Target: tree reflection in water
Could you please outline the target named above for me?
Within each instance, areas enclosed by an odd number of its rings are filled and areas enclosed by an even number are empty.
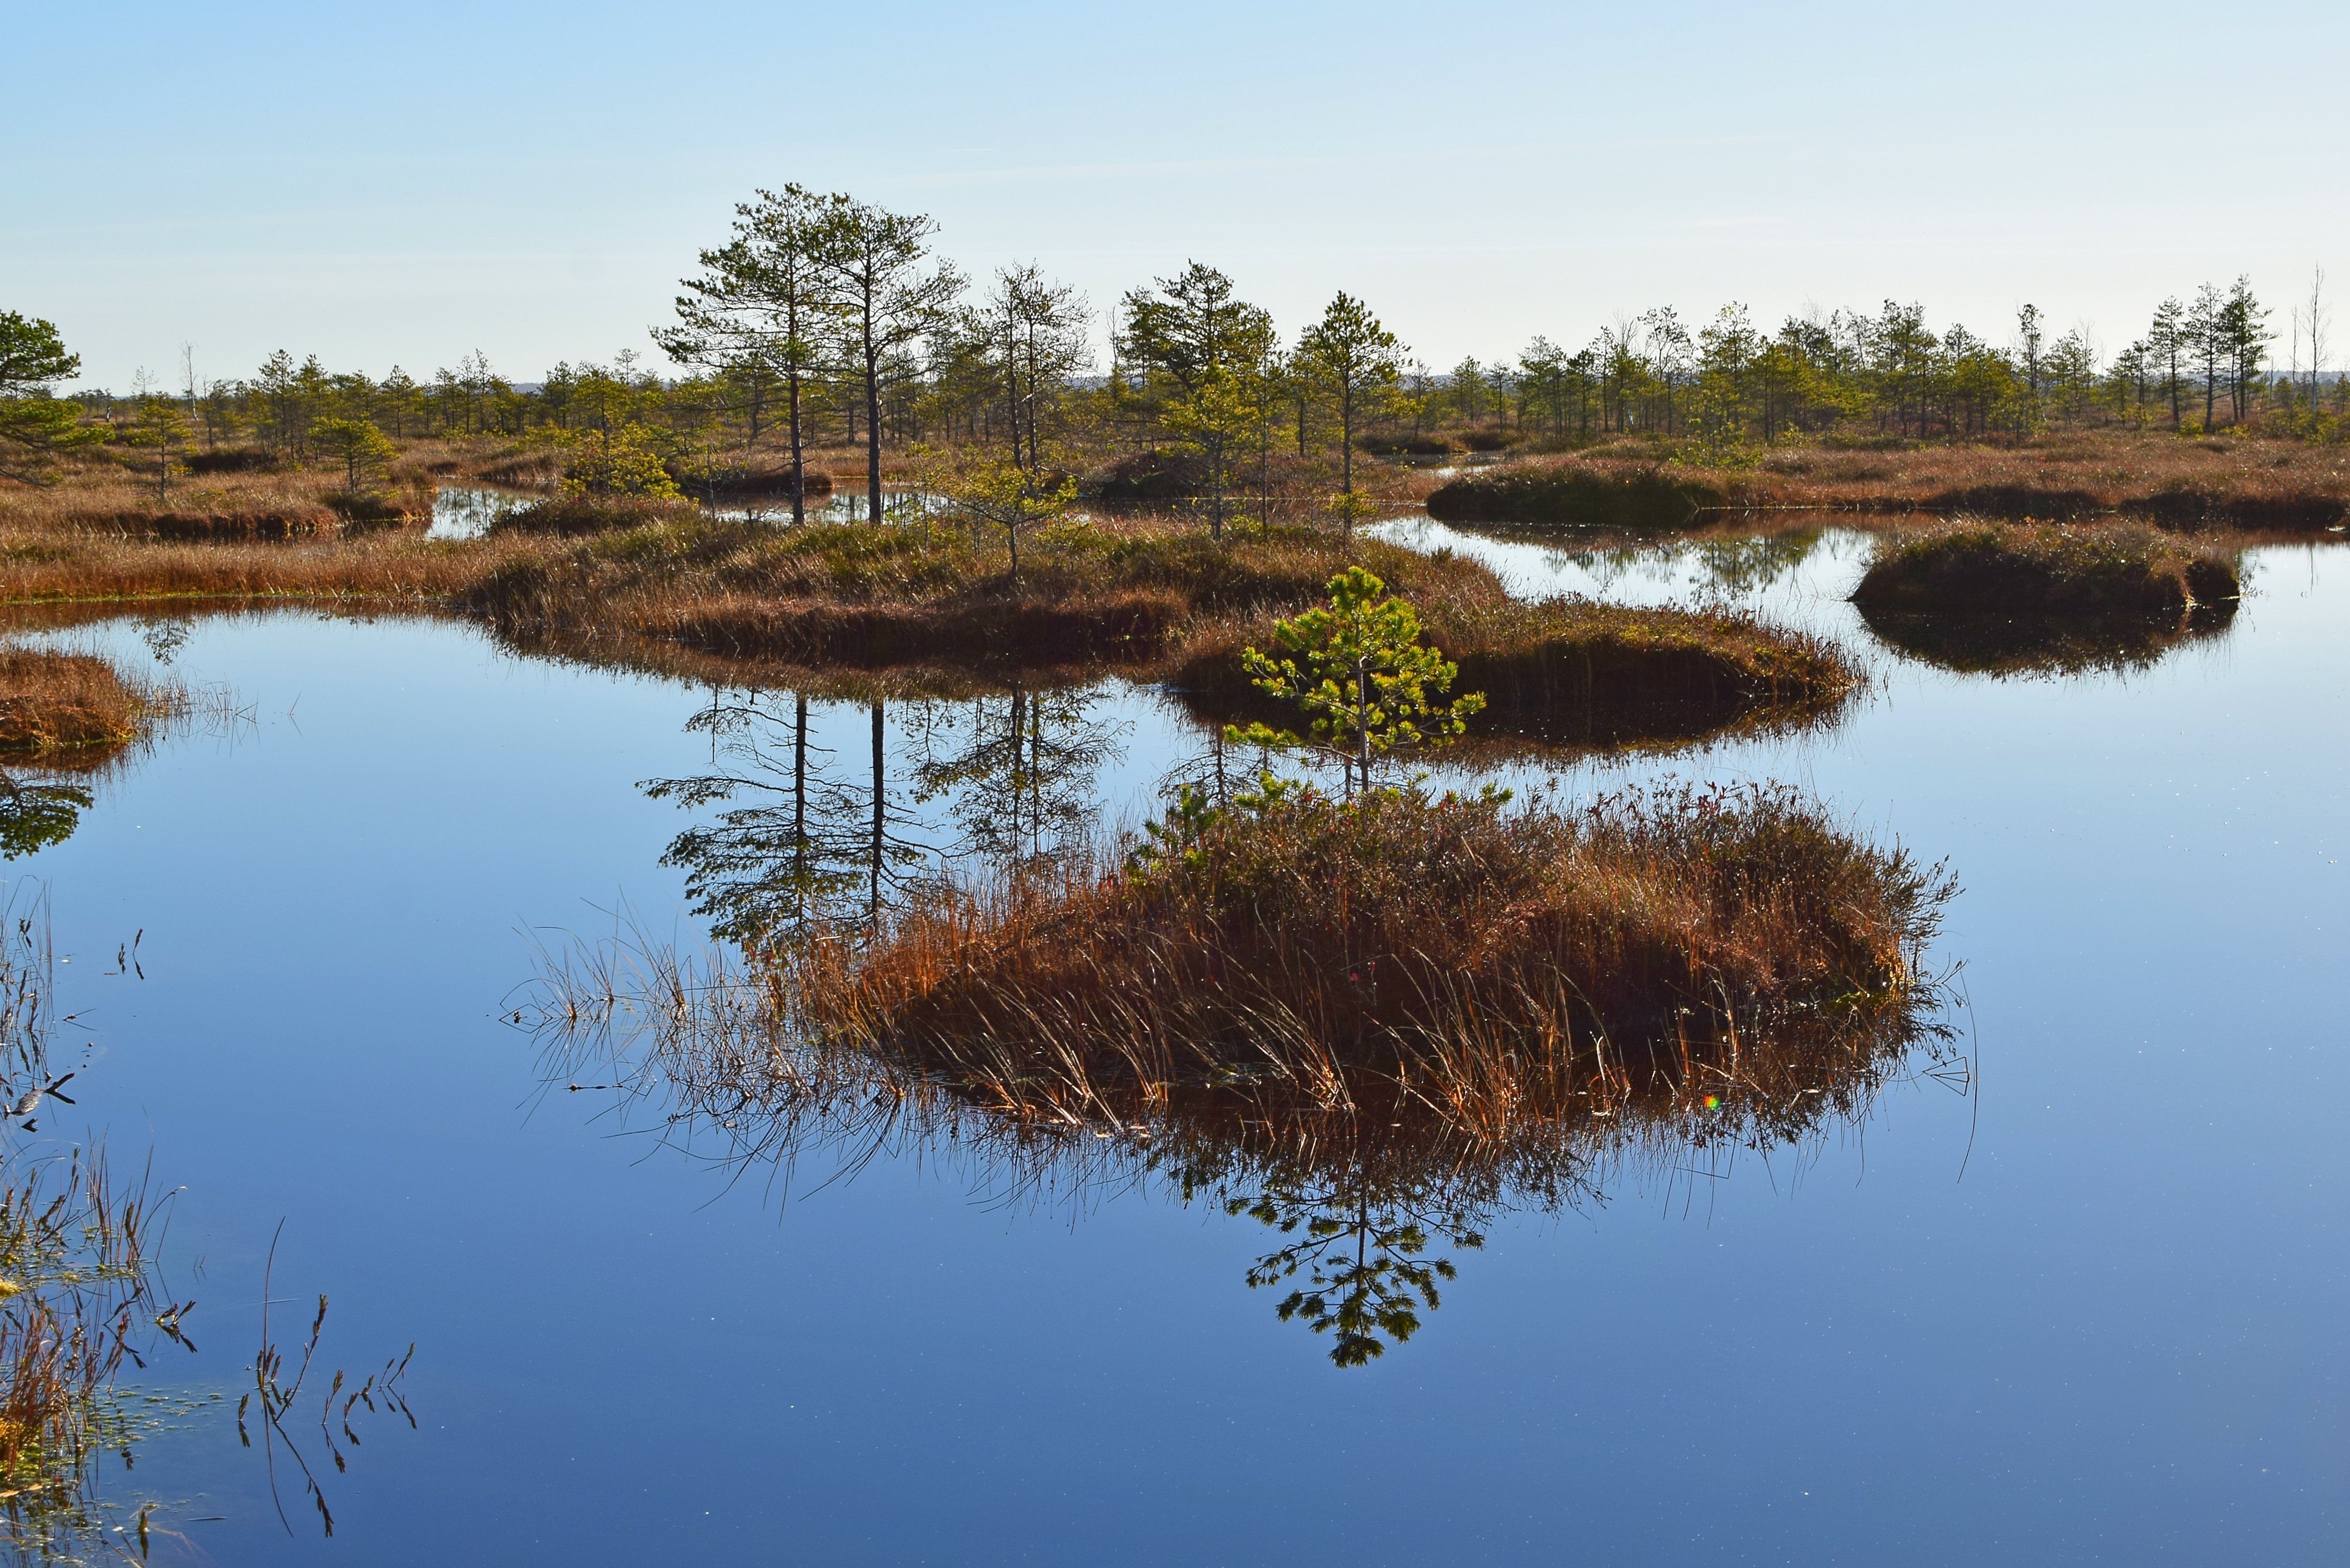
[[[78,785],[60,784],[21,784],[0,772],[0,859],[14,860],[65,840],[78,827],[81,813],[93,805],[92,791]]]
[[[957,703],[924,704],[916,722],[924,756],[915,772],[916,802],[928,805],[951,796],[950,814],[962,836],[952,852],[975,857],[990,868],[1015,872],[1047,862],[1089,835],[1098,809],[1097,776],[1104,766],[1119,759],[1128,726],[1094,716],[1106,696],[1097,688],[1064,688],[1030,691],[1015,683],[1009,691]]]
[[[809,699],[804,694],[775,694],[753,690],[732,695],[713,690],[711,703],[690,719],[687,729],[711,737],[712,771],[703,774],[647,781],[639,786],[652,798],[671,800],[690,810],[724,802],[727,808],[674,838],[662,863],[687,870],[687,890],[697,914],[712,920],[712,934],[754,950],[794,941],[813,924],[861,902],[868,920],[878,919],[884,898],[926,864],[925,846],[909,836],[916,821],[891,802],[886,742],[887,703],[871,701],[866,776],[860,780],[838,768],[836,755],[811,740]]]
[[[2150,668],[2179,647],[2224,636],[2233,626],[2238,603],[2232,599],[2162,613],[2024,612],[2008,616],[1961,612],[1929,614],[1861,607],[1863,621],[1883,644],[1908,657],[1957,672],[2007,677],[2058,676],[2098,672],[2128,673]]]
[[[1736,599],[1760,594],[1787,578],[1809,558],[1823,538],[1822,530],[1814,526],[1772,532],[1734,531],[1709,532],[1661,539],[1652,535],[1603,534],[1544,550],[1545,557],[1554,572],[1570,567],[1589,575],[1601,597],[1614,596],[1629,581],[1644,574],[1682,576],[1685,582],[1707,599]],[[1493,536],[1508,539],[1517,536],[1502,530]]]
[[[644,784],[654,797],[723,810],[679,835],[668,854],[723,948],[696,959],[639,935],[554,955],[515,1020],[539,1031],[548,1087],[608,1087],[619,1096],[608,1116],[736,1175],[833,1179],[876,1158],[909,1155],[965,1169],[975,1189],[1001,1201],[1075,1203],[1137,1189],[1162,1191],[1264,1226],[1273,1243],[1244,1270],[1248,1286],[1276,1293],[1276,1315],[1315,1332],[1337,1366],[1362,1366],[1418,1332],[1468,1253],[1508,1214],[1597,1207],[1618,1185],[1721,1178],[1742,1158],[1802,1157],[1865,1120],[1887,1085],[1922,1078],[1970,1094],[1973,1066],[1945,1023],[1946,988],[1923,981],[1903,1004],[1850,1017],[1789,1016],[1760,1033],[1583,1040],[1493,1069],[1494,1094],[1450,1099],[1406,1062],[1356,1064],[1308,1078],[1262,1062],[1230,1060],[1167,1082],[1057,1071],[1048,1038],[1014,1051],[893,1054],[824,1034],[797,1012],[789,978],[795,953],[870,940],[897,911],[970,863],[995,887],[1015,888],[1094,848],[1098,773],[1122,757],[1123,727],[1099,715],[1099,691],[1014,688],[965,700],[900,702],[895,747],[883,701],[850,705],[754,691],[716,693],[691,724],[712,740],[710,772]]]
[[[569,957],[541,969],[536,1002],[517,1015],[539,1033],[549,1088],[591,1080],[619,1095],[608,1115],[665,1145],[738,1176],[764,1172],[785,1188],[806,1173],[828,1181],[879,1158],[910,1156],[961,1171],[991,1201],[1089,1205],[1130,1189],[1157,1190],[1262,1222],[1277,1241],[1245,1269],[1247,1285],[1283,1291],[1277,1315],[1327,1335],[1335,1365],[1358,1367],[1417,1332],[1458,1270],[1451,1252],[1474,1251],[1508,1214],[1596,1209],[1624,1184],[1694,1182],[1728,1176],[1741,1158],[1811,1158],[1840,1131],[1859,1128],[1888,1085],[1918,1081],[1970,1095],[1973,1064],[1944,1021],[1947,990],[1921,986],[1918,1005],[1882,1016],[1868,1028],[1739,1039],[1719,1047],[1604,1053],[1606,1070],[1531,1093],[1499,1117],[1430,1102],[1398,1076],[1366,1071],[1312,1085],[1235,1067],[1214,1081],[1099,1086],[1079,1104],[1002,1075],[977,1075],[941,1060],[890,1059],[804,1030],[772,968],[755,959],[691,961],[643,940]]]
[[[1033,691],[1018,687],[962,701],[925,700],[896,704],[902,756],[893,768],[889,703],[879,698],[867,702],[858,767],[812,740],[810,698],[804,693],[715,692],[687,727],[712,739],[712,769],[708,774],[644,782],[645,793],[691,810],[721,804],[726,808],[675,837],[662,863],[686,870],[688,895],[716,937],[758,950],[787,948],[819,925],[857,911],[873,926],[900,899],[936,881],[947,861],[969,857],[991,871],[1014,871],[1045,861],[1085,836],[1096,816],[1097,773],[1119,758],[1127,726],[1097,717],[1103,693],[1084,688]],[[925,832],[929,808],[943,803],[958,837],[937,843]]]

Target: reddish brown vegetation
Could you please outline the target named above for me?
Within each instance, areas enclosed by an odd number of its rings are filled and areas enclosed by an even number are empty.
[[[2350,505],[2350,481],[2336,449],[2229,438],[2192,441],[2163,436],[2106,432],[2058,437],[2022,446],[1933,446],[1881,452],[1808,447],[1767,451],[1752,468],[1710,468],[1660,461],[1651,449],[1626,444],[1565,457],[1529,460],[1461,476],[1430,493],[1430,513],[1441,520],[1521,524],[1669,528],[1687,526],[1711,510],[1797,507],[1877,513],[1968,513],[2005,517],[2064,518],[2103,514],[2140,515],[2169,527],[2229,526],[2287,531],[2327,528],[2343,522]]]
[[[1950,888],[1906,856],[1856,841],[1786,792],[1607,798],[1575,814],[1509,810],[1494,800],[1375,794],[1350,807],[1310,792],[1200,820],[1161,842],[1134,867],[1076,867],[1061,878],[939,898],[868,945],[819,942],[783,961],[789,1012],[807,1029],[889,1060],[950,1071],[969,1093],[1022,1116],[1066,1115],[1272,1080],[1297,1105],[1347,1106],[1400,1096],[1463,1128],[1501,1135],[1515,1117],[1556,1114],[1566,1102],[1711,1075],[1727,1084],[1767,1044],[1787,1055],[1874,1057],[1888,1036],[1909,1037],[1929,998],[1916,967]]]
[[[2227,552],[2142,524],[1993,524],[1965,520],[1904,534],[1887,542],[1851,597],[1869,611],[1981,612],[2088,615],[2177,615],[2193,606],[2236,599],[2241,590],[2234,561]]]
[[[158,700],[128,685],[108,661],[91,655],[0,649],[0,753],[50,763],[78,753],[109,751],[130,742],[156,710]]]

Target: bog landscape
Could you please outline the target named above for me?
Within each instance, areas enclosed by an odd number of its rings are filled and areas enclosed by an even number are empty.
[[[1587,342],[1431,367],[1351,292],[1284,333],[1225,270],[1196,260],[1096,305],[1040,265],[960,268],[951,233],[917,213],[785,184],[723,213],[638,348],[520,372],[481,355],[375,374],[290,346],[234,377],[171,369],[99,390],[37,297],[0,306],[0,830],[6,1158],[0,1169],[0,1508],[26,1561],[1232,1561],[1243,1527],[1321,1561],[1305,1529],[1352,1512],[1365,1560],[1693,1560],[1699,1540],[1840,1562],[2008,1560],[1995,1522],[2137,1513],[2230,1561],[2209,1521],[2258,1511],[2282,1562],[2324,1535],[2342,1476],[2337,1374],[2292,1370],[2344,1285],[2326,1189],[2304,1171],[2336,1027],[2350,384],[2332,369],[2323,277],[2291,301],[2189,277],[2117,350],[2023,308],[1960,327],[1926,303],[1618,316]]]

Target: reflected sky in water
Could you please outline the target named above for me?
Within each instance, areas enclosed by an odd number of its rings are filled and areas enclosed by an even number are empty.
[[[546,498],[538,493],[487,485],[442,483],[436,488],[427,537],[453,539],[480,538],[497,519]],[[865,520],[869,509],[866,493],[845,484],[827,494],[809,499],[805,510],[810,522],[843,524]],[[789,524],[791,514],[789,496],[755,502],[732,502],[716,506],[713,514],[723,518]],[[903,488],[885,492],[883,504],[885,521],[913,516],[936,500]]]
[[[691,879],[754,870],[777,791],[648,791],[650,782],[774,775],[797,701],[513,658],[463,625],[296,613],[192,621],[171,668],[234,686],[252,723],[173,738],[95,790],[73,836],[6,866],[51,887],[63,1006],[82,1012],[77,1111],[182,1192],[166,1251],[203,1355],[156,1376],[229,1390],[249,1355],[272,1231],[279,1295],[328,1292],[343,1366],[419,1346],[406,1386],[421,1429],[374,1432],[333,1486],[337,1540],[280,1531],[259,1471],[223,1421],[157,1436],[139,1461],[144,1485],[188,1502],[184,1530],[218,1561],[1136,1561],[2311,1562],[2342,1553],[2350,1258],[2333,1231],[2350,1159],[2335,1132],[2350,657],[2350,570],[2328,550],[2263,549],[2232,628],[2135,668],[2014,680],[1935,668],[1879,644],[1844,603],[1867,542],[1829,530],[1807,546],[1584,562],[1532,545],[1459,539],[1513,576],[1648,602],[1721,594],[1861,649],[1877,679],[1834,729],[1563,771],[1568,793],[1677,775],[1798,783],[1959,877],[1939,956],[1961,960],[1973,1098],[1916,1074],[1876,1095],[1862,1122],[1732,1160],[1627,1165],[1593,1202],[1481,1210],[1438,1314],[1369,1366],[1344,1371],[1244,1277],[1269,1251],[1260,1220],[1157,1190],[1005,1189],[982,1161],[908,1150],[828,1182],[815,1166],[733,1168],[669,1150],[606,1089],[544,1091],[540,1044],[507,1020],[535,950],[635,925],[692,946],[714,920]],[[880,771],[891,876],[917,876],[934,853],[1012,853],[1068,826],[1064,747],[1097,812],[1137,822],[1203,742],[1157,692],[1118,684],[1040,727],[1045,694],[885,711]],[[848,871],[873,771],[873,711],[819,700],[807,711]],[[57,635],[157,669],[135,623]],[[706,713],[755,700],[764,763]],[[111,961],[142,929],[141,980]]]

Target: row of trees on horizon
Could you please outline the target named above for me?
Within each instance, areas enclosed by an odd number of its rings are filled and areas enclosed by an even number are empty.
[[[212,446],[242,439],[309,457],[323,426],[342,451],[361,425],[400,438],[493,435],[571,445],[608,489],[778,452],[796,478],[810,449],[861,445],[877,513],[883,447],[920,443],[983,452],[1015,472],[1035,474],[1123,454],[1180,452],[1217,497],[1291,457],[1323,467],[1342,495],[1354,493],[1356,455],[1650,437],[1699,462],[1736,462],[1773,443],[1844,431],[1908,439],[2027,437],[2053,427],[2122,424],[2196,431],[2257,422],[2275,433],[2333,434],[2345,387],[2319,374],[2326,346],[2322,277],[2292,316],[2293,375],[2273,372],[2272,314],[2244,278],[2163,302],[2142,336],[2107,358],[2083,329],[2054,333],[2038,308],[2025,306],[1999,345],[1959,325],[1935,331],[1918,303],[1794,317],[1769,329],[1735,304],[1694,325],[1668,306],[1617,318],[1572,351],[1538,336],[1515,358],[1433,369],[1415,360],[1368,305],[1341,291],[1317,319],[1290,339],[1218,269],[1200,263],[1124,295],[1107,315],[1108,360],[1097,360],[1097,317],[1085,298],[1030,264],[975,282],[936,251],[933,221],[791,185],[739,205],[727,240],[705,252],[654,339],[665,367],[625,351],[608,364],[557,364],[533,385],[509,381],[477,351],[421,379],[397,367],[380,379],[276,352],[249,379],[198,380],[191,353],[170,388],[141,373],[127,400],[99,389],[73,394],[84,421],[113,426],[171,419],[182,441]],[[42,397],[76,367],[50,328],[47,354],[0,352],[0,402]],[[16,337],[47,325],[10,315]]]

